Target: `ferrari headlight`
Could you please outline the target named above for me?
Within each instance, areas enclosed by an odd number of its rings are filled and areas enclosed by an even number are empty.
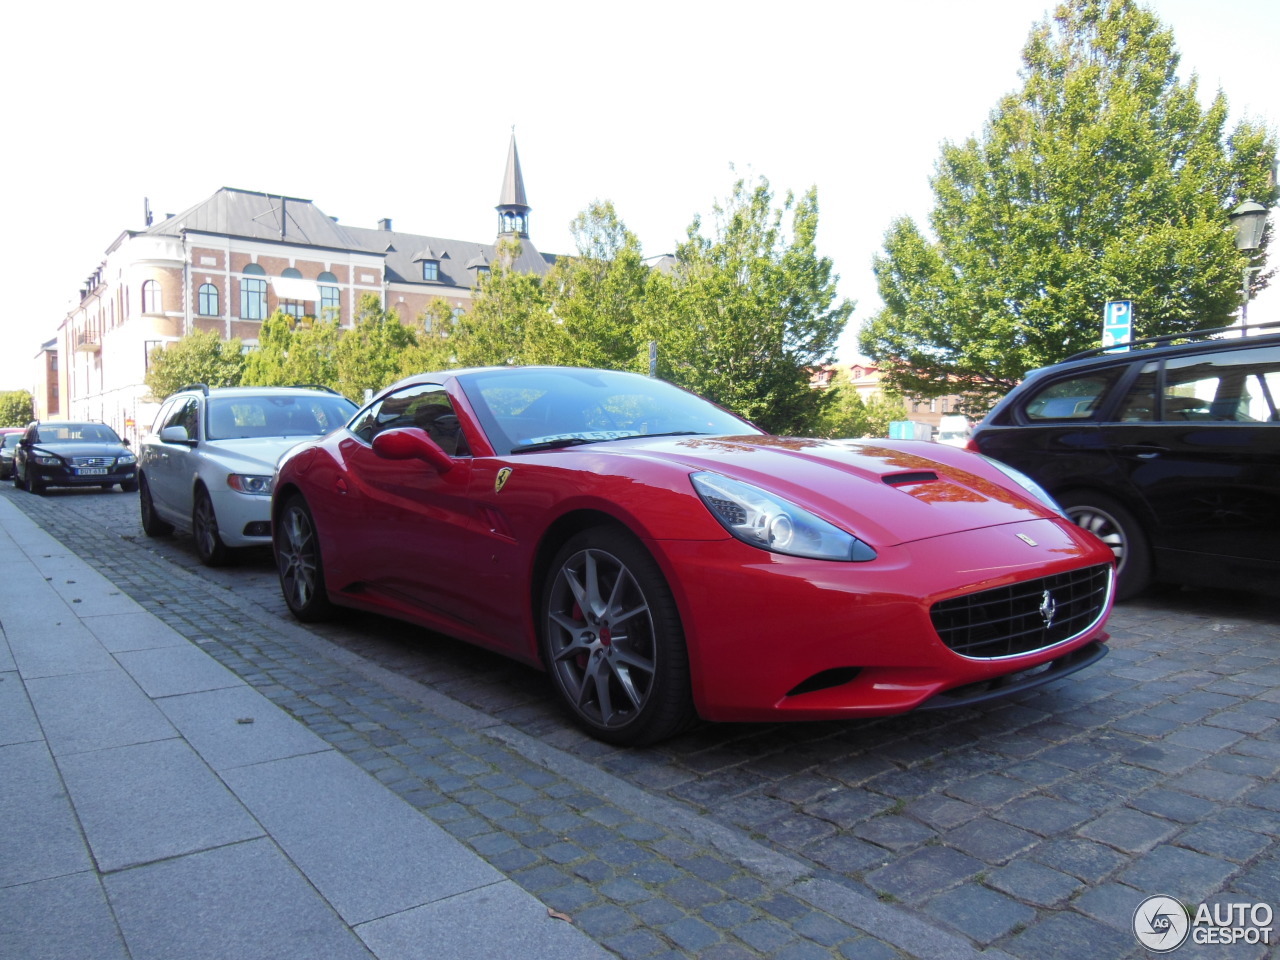
[[[1022,472],[1006,464],[985,455],[980,455],[985,460],[1000,471],[1047,507],[1065,518],[1069,519],[1064,511],[1048,493],[1038,483]]]
[[[693,486],[712,514],[734,537],[753,546],[779,553],[824,560],[863,561],[874,559],[876,555],[871,547],[844,531],[795,504],[752,485],[712,473],[701,472],[691,475]]]
[[[241,493],[258,496],[270,496],[273,488],[273,476],[267,475],[243,475],[234,473],[228,475],[227,482],[228,486]]]

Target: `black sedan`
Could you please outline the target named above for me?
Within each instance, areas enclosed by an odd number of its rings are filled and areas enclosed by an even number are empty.
[[[117,484],[127,493],[138,490],[136,457],[111,427],[101,422],[36,422],[30,424],[20,439],[14,460],[13,477],[15,486],[41,495],[47,487],[97,486],[108,489]]]
[[[14,457],[22,434],[20,432],[6,433],[0,436],[0,480],[9,479],[13,474]]]

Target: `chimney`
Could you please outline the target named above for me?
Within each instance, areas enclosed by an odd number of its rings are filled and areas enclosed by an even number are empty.
[[[392,229],[392,222],[391,218],[383,218],[378,221],[378,230],[390,232]]]

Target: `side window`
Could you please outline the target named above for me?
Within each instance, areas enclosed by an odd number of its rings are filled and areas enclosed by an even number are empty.
[[[1163,397],[1163,419],[1167,421],[1264,422],[1280,422],[1276,404],[1280,390],[1280,346],[1219,352],[1208,356],[1178,358],[1166,363]]]
[[[380,400],[361,413],[351,427],[353,434],[370,443],[376,435],[384,430],[405,427],[414,427],[424,430],[448,455],[460,457],[471,455],[453,406],[444,387],[434,384],[420,384],[405,388]]]
[[[1124,367],[1117,366],[1049,384],[1030,397],[1023,407],[1025,415],[1033,421],[1090,419],[1101,405],[1108,391],[1118,378]]]
[[[166,422],[172,410],[175,400],[171,399],[164,402],[159,411],[152,425],[151,430],[152,434],[158,434]]]
[[[198,439],[199,402],[193,397],[177,403],[167,420],[163,422],[163,427],[182,427],[186,430],[188,439]]]

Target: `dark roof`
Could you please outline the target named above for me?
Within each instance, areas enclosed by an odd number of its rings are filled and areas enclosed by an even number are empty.
[[[181,213],[148,227],[141,233],[155,235],[176,235],[182,230],[343,250],[361,249],[349,236],[346,230],[316,207],[310,200],[224,187],[211,197]]]
[[[475,279],[474,271],[466,268],[470,262],[492,262],[497,256],[496,245],[426,236],[376,228],[364,228],[341,225],[323,213],[311,200],[224,187],[206,200],[139,233],[153,235],[177,236],[184,230],[208,234],[338,250],[364,252],[383,257],[386,280],[429,287],[448,286],[471,287]],[[543,274],[556,259],[555,255],[541,253],[524,237],[515,270]],[[421,259],[436,259],[440,262],[439,281],[422,281]],[[517,161],[515,175],[519,196],[524,197]]]

